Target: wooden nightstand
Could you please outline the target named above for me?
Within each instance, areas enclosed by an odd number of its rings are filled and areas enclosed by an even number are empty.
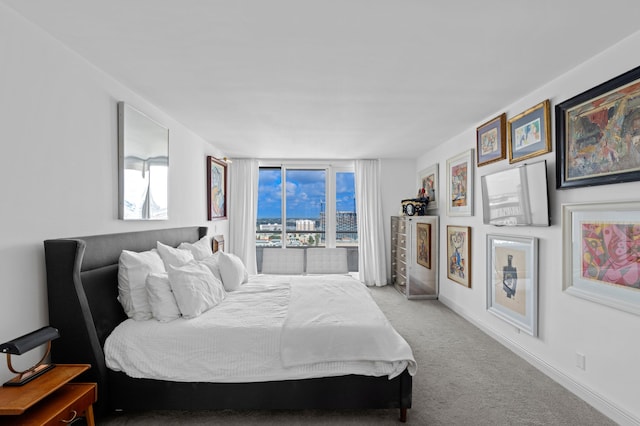
[[[58,425],[62,423],[68,423],[77,417],[84,416],[89,426],[94,426],[93,403],[97,402],[97,391],[95,383],[68,383],[91,367],[88,365],[60,364],[51,370],[23,386],[17,387],[0,387],[0,425]]]

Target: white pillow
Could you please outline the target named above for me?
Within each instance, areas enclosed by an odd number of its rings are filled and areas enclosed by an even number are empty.
[[[188,250],[183,250],[171,247],[162,243],[158,241],[157,244],[157,249],[167,270],[169,265],[174,266],[181,266],[188,263],[194,259],[193,254]]]
[[[170,285],[180,311],[185,318],[194,318],[215,306],[227,297],[224,288],[222,284],[205,265],[194,262],[178,267],[169,266],[167,269]]]
[[[151,307],[150,307],[146,290],[146,278],[149,273],[160,273],[165,272],[165,266],[156,249],[139,253],[134,251],[123,250],[119,258],[118,279],[118,299],[122,305],[127,316],[136,320],[146,320],[152,318]]]
[[[216,278],[222,282],[222,278],[220,272],[219,259],[220,261],[220,252],[217,252],[212,254],[212,255],[201,260],[200,263],[206,265],[212,272]]]
[[[154,318],[161,322],[168,322],[180,317],[181,313],[174,295],[172,291],[167,273],[150,273],[146,279],[146,289],[152,314]]]
[[[202,260],[212,255],[213,253],[211,246],[211,241],[208,236],[201,237],[201,239],[194,243],[183,242],[177,247],[178,249],[187,250],[191,252],[196,260]]]
[[[248,281],[248,273],[240,258],[235,255],[230,253],[220,252],[219,259],[219,265],[220,273],[225,290],[232,291],[239,289],[240,285]]]

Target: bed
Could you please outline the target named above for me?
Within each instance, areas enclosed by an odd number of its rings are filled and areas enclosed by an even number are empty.
[[[60,329],[61,337],[52,342],[52,363],[87,363],[93,366],[80,380],[97,382],[100,397],[95,407],[97,416],[118,410],[176,409],[183,410],[238,409],[340,409],[399,408],[401,421],[406,421],[407,409],[411,407],[412,378],[408,368],[391,377],[354,374],[284,380],[266,380],[243,382],[180,381],[136,378],[107,367],[104,349],[107,339],[117,327],[128,319],[118,299],[118,262],[122,250],[141,252],[155,248],[158,241],[173,248],[184,242],[195,243],[207,234],[207,227],[187,227],[50,240],[44,241],[47,280],[50,324]],[[283,275],[278,282],[291,281]]]

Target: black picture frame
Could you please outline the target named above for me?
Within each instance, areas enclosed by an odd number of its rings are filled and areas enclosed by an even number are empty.
[[[562,189],[621,183],[640,180],[640,66],[556,105],[555,109],[556,127],[556,189]]]

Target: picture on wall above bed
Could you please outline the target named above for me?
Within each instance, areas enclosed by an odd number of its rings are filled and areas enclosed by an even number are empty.
[[[227,216],[227,166],[226,162],[217,159],[211,156],[207,156],[207,196],[208,220],[225,219]]]
[[[124,102],[118,102],[118,163],[119,185],[119,219],[130,220],[168,220],[168,179],[169,157],[169,130],[134,108]]]
[[[556,152],[557,174],[556,185],[558,189],[627,182],[640,180],[640,66],[572,98],[556,106],[556,134],[557,148]]]

